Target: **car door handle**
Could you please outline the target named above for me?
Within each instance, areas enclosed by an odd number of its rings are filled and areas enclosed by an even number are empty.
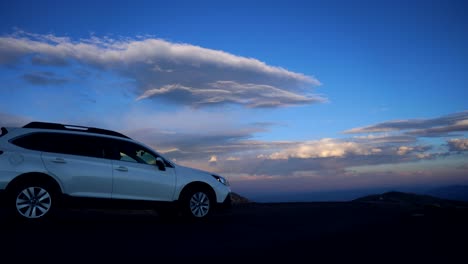
[[[57,163],[66,163],[66,161],[62,158],[54,158],[56,159],[52,160],[52,162]]]
[[[128,168],[123,166],[120,166],[116,168],[116,170],[125,172],[128,171]]]

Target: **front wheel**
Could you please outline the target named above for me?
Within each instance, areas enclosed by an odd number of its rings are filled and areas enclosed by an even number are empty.
[[[211,214],[214,200],[208,191],[201,189],[196,189],[187,193],[187,195],[183,198],[182,203],[183,208],[182,208],[185,213],[185,215],[193,219],[205,219]]]

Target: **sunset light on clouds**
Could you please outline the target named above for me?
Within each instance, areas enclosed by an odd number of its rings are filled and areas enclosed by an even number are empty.
[[[215,172],[228,177],[234,191],[260,201],[279,201],[321,199],[308,193],[343,192],[402,189],[407,190],[423,190],[443,186],[468,184],[468,73],[467,5],[461,2],[439,1],[428,3],[345,1],[338,4],[310,1],[245,2],[223,3],[216,1],[173,2],[151,1],[130,6],[118,1],[110,5],[101,4],[16,2],[0,4],[0,126],[21,126],[32,120],[100,127],[119,131],[152,147],[168,158],[180,164]],[[328,199],[350,199],[353,195],[336,194]]]

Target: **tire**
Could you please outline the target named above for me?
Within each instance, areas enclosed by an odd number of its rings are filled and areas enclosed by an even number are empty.
[[[25,222],[38,222],[50,218],[54,212],[58,204],[57,199],[58,196],[54,189],[51,185],[44,183],[32,182],[30,183],[23,183],[15,187],[10,194],[9,201],[9,207],[15,219]]]
[[[181,208],[184,216],[189,218],[193,220],[202,220],[208,218],[211,214],[213,210],[214,202],[215,201],[214,196],[210,191],[205,188],[193,188],[185,193],[181,201]]]

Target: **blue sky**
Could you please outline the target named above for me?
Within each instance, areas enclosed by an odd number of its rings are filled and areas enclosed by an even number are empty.
[[[179,163],[225,174],[232,180],[234,189],[255,198],[275,194],[280,201],[292,193],[382,188],[419,188],[468,183],[466,151],[468,147],[467,130],[468,33],[467,4],[462,1],[225,1],[82,1],[75,2],[37,1],[4,2],[0,3],[0,124],[5,125],[21,125],[30,120],[76,123],[119,130],[154,147]]]

